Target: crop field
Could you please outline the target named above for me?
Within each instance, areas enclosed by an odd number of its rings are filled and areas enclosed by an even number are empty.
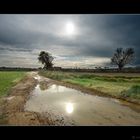
[[[25,72],[20,72],[14,71],[10,72],[6,71],[2,71],[1,73],[0,71],[0,97],[8,95],[10,88],[20,81],[25,75]]]

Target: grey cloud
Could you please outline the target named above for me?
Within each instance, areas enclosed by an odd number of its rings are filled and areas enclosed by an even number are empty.
[[[125,47],[123,48],[132,47],[135,49],[136,54],[136,59],[134,64],[140,65],[140,59],[139,55],[140,49],[140,26],[139,28],[140,22],[140,15],[94,15],[90,14],[80,15],[2,15],[1,13],[0,18],[0,65],[4,65],[8,61],[10,65],[11,58],[15,61],[14,64],[19,64],[19,61],[23,62],[21,65],[25,66],[29,64],[33,66],[35,62],[37,66],[41,65],[37,63],[37,56],[39,51],[43,50],[50,51],[54,55],[64,59],[61,60],[64,65],[66,61],[74,62],[83,57],[91,57],[110,58],[117,47]],[[67,21],[74,21],[78,34],[74,35],[72,38],[66,37],[63,30],[64,26]],[[20,57],[19,60],[15,60],[19,57],[18,53],[24,57]],[[23,61],[25,57],[31,61]],[[3,55],[7,57],[2,58],[2,54],[5,54]]]

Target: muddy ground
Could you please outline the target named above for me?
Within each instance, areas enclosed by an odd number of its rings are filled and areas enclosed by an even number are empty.
[[[46,89],[50,84],[56,84],[61,85],[79,90],[88,94],[96,94],[102,96],[107,96],[102,93],[97,93],[97,91],[90,90],[76,85],[71,84],[53,80],[48,79],[47,81],[45,77],[44,79],[42,76],[42,80],[39,80],[37,76],[38,76],[37,72],[29,72],[25,78],[20,81],[17,85],[12,88],[9,96],[2,98],[0,98],[0,125],[38,125],[66,125],[61,122],[63,122],[63,118],[61,118],[55,121],[50,119],[50,117],[47,118],[45,115],[35,112],[25,111],[24,108],[26,102],[29,98],[32,93],[32,92],[38,83],[39,82],[42,89]],[[140,112],[140,106],[131,107],[131,103],[130,105],[129,102],[124,102],[124,104],[129,106],[130,107],[134,110],[138,112]]]
[[[122,98],[124,97],[113,96],[112,94],[112,96],[105,93],[97,90],[95,89],[91,89],[84,87],[83,87],[79,85],[74,84],[66,82],[54,80],[51,79],[51,82],[55,84],[64,86],[70,88],[75,89],[87,94],[100,96],[103,97],[115,98],[120,100],[123,105],[128,106],[134,110],[138,112],[140,112],[140,100],[136,99],[133,99],[128,97]],[[46,84],[48,83],[43,83],[45,88],[45,86],[47,86]]]
[[[2,98],[0,100],[0,124],[3,125],[44,125],[42,124],[49,125],[53,125],[53,122],[50,121],[46,118],[35,112],[25,112],[24,110],[24,106],[29,97],[30,94],[37,84],[37,80],[33,78],[34,73],[28,73],[26,77],[23,79],[15,86],[11,89],[10,94],[8,97]]]

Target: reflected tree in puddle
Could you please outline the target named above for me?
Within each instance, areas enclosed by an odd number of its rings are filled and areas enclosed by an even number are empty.
[[[41,81],[43,82],[40,82],[39,86],[41,90],[47,90],[48,89],[50,85],[45,82]]]
[[[74,89],[68,88],[63,86],[52,84],[48,85],[46,81],[46,85],[44,82],[40,82],[35,88],[30,98],[26,103],[25,107],[25,111],[32,111],[37,112],[41,114],[51,114],[48,117],[52,119],[55,123],[57,125],[69,124],[69,122],[73,121],[75,125],[97,125],[101,124],[106,125],[124,125],[128,124],[139,125],[140,123],[140,114],[132,109],[121,104],[119,100],[116,99],[116,100],[105,97],[101,97],[87,94],[81,92]]]

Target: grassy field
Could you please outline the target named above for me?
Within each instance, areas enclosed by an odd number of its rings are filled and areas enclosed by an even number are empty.
[[[0,97],[5,96],[9,93],[8,92],[12,86],[13,86],[25,76],[25,72],[18,72],[14,71],[10,72],[3,71],[5,72],[0,72]]]
[[[121,73],[114,73],[108,74],[110,73],[90,73],[66,72],[58,72],[44,71],[40,71],[39,74],[47,77],[53,79],[78,85],[85,87],[92,90],[93,89],[97,91],[105,93],[107,95],[114,96],[112,97],[117,97],[121,98],[121,97],[125,98],[127,97],[131,99],[136,99],[140,100],[140,74],[132,74],[125,73],[127,74]]]

